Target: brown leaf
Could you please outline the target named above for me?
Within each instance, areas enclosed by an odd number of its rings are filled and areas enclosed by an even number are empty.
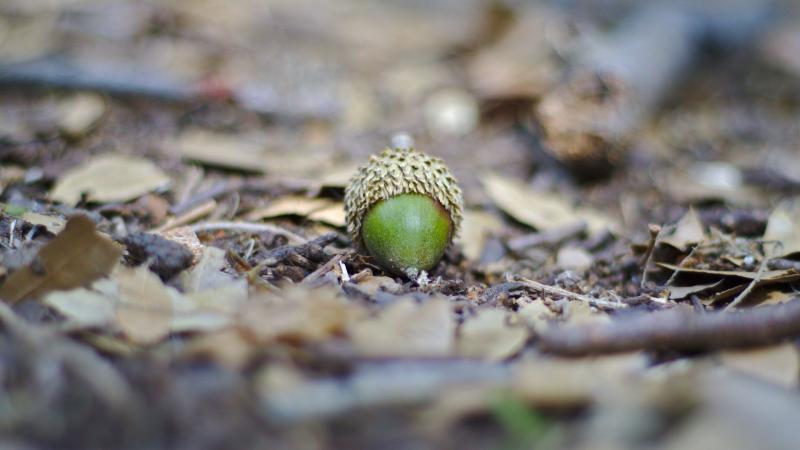
[[[103,326],[111,323],[114,317],[114,300],[100,293],[84,288],[78,288],[73,290],[52,292],[48,294],[44,297],[44,302],[49,306],[55,309],[64,316],[74,325],[82,327],[88,327]]]
[[[800,360],[797,349],[794,344],[787,343],[779,345],[753,349],[725,351],[721,353],[722,364],[728,367],[781,386],[794,389],[798,386],[798,376],[800,376]]]
[[[402,299],[396,301],[384,309],[377,317],[364,320],[352,324],[348,330],[356,349],[361,355],[371,357],[443,357],[451,355],[454,345],[455,322],[449,301],[439,298],[433,298],[420,305],[412,299]]]
[[[777,241],[781,244],[778,248],[775,256],[788,255],[794,253],[800,252],[800,225],[796,219],[800,210],[800,202],[784,202],[777,207],[769,217],[766,230],[763,239],[766,241]]]
[[[669,286],[669,299],[673,300],[678,299],[682,299],[692,294],[700,293],[701,292],[712,289],[718,286],[723,282],[720,280],[712,283],[688,286]]]
[[[247,215],[247,220],[258,220],[292,215],[297,216],[304,217],[310,220],[324,222],[334,226],[341,227],[345,227],[345,217],[342,203],[327,199],[317,198],[311,198],[299,196],[285,196],[274,201],[264,208],[253,211]]]
[[[59,126],[62,132],[68,136],[75,138],[81,137],[88,133],[100,120],[104,114],[106,109],[105,103],[102,97],[96,94],[85,93],[75,95],[64,100],[59,105]]]
[[[227,367],[234,369],[242,368],[250,359],[256,349],[252,342],[248,341],[238,330],[232,329],[227,329],[211,333],[201,335],[191,340],[187,345],[183,353],[185,357],[194,358],[209,358]]]
[[[120,154],[106,154],[94,158],[81,165],[72,168],[62,175],[51,192],[50,198],[68,205],[76,205],[83,194],[87,194],[90,200],[100,202],[129,201],[154,190],[167,187],[171,181],[169,177],[154,164],[150,161],[143,159]]]
[[[699,243],[706,239],[706,235],[701,221],[698,215],[694,209],[690,208],[687,212],[678,222],[675,226],[675,229],[671,235],[661,238],[660,242],[668,244],[680,250],[684,251],[688,249],[689,245]]]
[[[464,213],[464,219],[461,231],[456,241],[461,244],[465,255],[470,260],[477,261],[482,254],[487,237],[492,234],[498,234],[503,226],[503,222],[494,214],[476,210],[466,210]]]
[[[36,258],[32,264],[14,272],[0,289],[0,298],[10,303],[14,303],[26,298],[38,298],[49,292],[72,289],[86,285],[99,278],[109,274],[123,253],[122,247],[95,231],[95,224],[85,215],[77,215],[70,219],[62,232],[40,249]]]
[[[266,169],[263,157],[264,144],[260,138],[252,138],[244,136],[233,136],[196,129],[184,132],[175,143],[184,159],[213,166],[249,172],[256,172],[263,173]]]
[[[522,326],[513,326],[508,323],[506,311],[499,309],[481,309],[475,316],[467,319],[459,328],[457,343],[457,353],[462,356],[474,358],[479,358],[489,361],[499,361],[513,355],[522,349],[528,337],[528,330]]]
[[[513,391],[539,407],[571,407],[587,405],[610,388],[622,386],[625,381],[625,377],[645,368],[647,364],[646,358],[640,352],[622,355],[576,359],[548,358],[536,358],[521,363],[515,371]]]
[[[598,212],[587,209],[576,209],[566,200],[558,194],[533,190],[520,181],[494,174],[488,174],[483,176],[481,180],[489,195],[498,207],[518,221],[542,231],[571,226],[578,222],[585,222],[590,233],[595,233],[607,229],[615,230],[619,227],[609,218]]]
[[[132,341],[141,344],[154,344],[169,335],[172,316],[172,300],[167,286],[163,284],[159,277],[143,265],[137,268],[129,268],[121,267],[113,275],[119,286],[119,299],[116,310],[116,322],[125,335]]]
[[[294,286],[274,294],[267,294],[261,297],[252,298],[241,310],[239,316],[239,324],[262,342],[278,339],[289,339],[305,341],[320,341],[342,332],[350,321],[363,314],[361,309],[341,296],[338,290],[328,286],[312,289],[302,286]]]

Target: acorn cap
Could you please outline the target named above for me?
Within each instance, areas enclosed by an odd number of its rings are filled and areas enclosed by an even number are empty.
[[[367,212],[378,202],[403,194],[420,194],[437,201],[449,214],[453,228],[451,239],[458,233],[462,219],[463,199],[461,190],[456,181],[442,160],[416,151],[412,148],[387,148],[381,154],[371,156],[368,163],[360,168],[351,179],[345,191],[345,211],[348,231],[357,247],[364,249],[361,233],[362,223]]]

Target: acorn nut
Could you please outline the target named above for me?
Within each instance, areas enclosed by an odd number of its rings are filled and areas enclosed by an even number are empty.
[[[359,168],[345,189],[345,208],[348,232],[357,248],[370,254],[383,267],[392,273],[414,277],[421,271],[427,271],[436,265],[459,230],[462,217],[463,197],[456,181],[441,159],[432,157],[410,148],[397,148],[385,149],[380,155],[373,155],[367,164]]]

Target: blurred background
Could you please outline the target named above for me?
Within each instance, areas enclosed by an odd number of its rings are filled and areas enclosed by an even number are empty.
[[[58,231],[48,220],[81,211],[91,213],[101,230],[117,238],[138,231],[163,231],[199,221],[264,220],[286,227],[279,235],[225,236],[209,233],[202,241],[244,255],[229,272],[240,276],[254,266],[262,283],[302,282],[330,259],[264,269],[260,261],[289,237],[300,241],[334,231],[329,241],[348,247],[341,204],[345,184],[355,169],[399,132],[411,135],[419,149],[443,158],[462,184],[467,208],[461,241],[433,274],[446,279],[438,294],[452,295],[461,315],[488,293],[500,297],[509,273],[593,295],[660,296],[663,287],[645,279],[656,236],[647,224],[671,224],[686,216],[694,237],[676,230],[663,263],[703,260],[712,269],[746,274],[730,282],[742,291],[756,271],[758,249],[774,207],[785,204],[786,252],[795,254],[780,270],[797,270],[800,232],[793,224],[798,208],[783,202],[800,194],[800,3],[795,1],[475,0],[397,1],[227,0],[0,0],[0,196],[5,212]],[[396,448],[438,448],[429,441],[404,440],[410,421],[404,411],[386,410],[368,420],[358,414],[286,428],[268,412],[258,417],[252,393],[261,382],[278,392],[301,371],[321,392],[344,379],[360,361],[328,342],[255,344],[239,339],[203,342],[220,367],[198,369],[182,345],[204,333],[166,337],[162,346],[136,347],[113,332],[73,333],[117,367],[147,408],[164,398],[164,406],[111,415],[94,403],[75,401],[72,385],[51,383],[46,364],[11,341],[0,344],[0,374],[6,387],[34,406],[7,410],[0,395],[0,426],[45,443],[127,442],[132,449],[148,441],[184,448],[244,448],[269,434],[279,448],[370,448],[369,443],[396,443]],[[670,380],[668,388],[624,392],[590,421],[573,409],[557,411],[549,420],[581,429],[554,437],[565,448],[599,448],[596,438],[608,438],[607,448],[644,448],[711,448],[727,439],[726,448],[755,448],[739,437],[761,418],[773,448],[794,448],[790,418],[796,417],[797,351],[778,354],[791,396],[756,382],[685,381],[682,366],[659,369],[678,357],[660,354],[648,361],[656,378]],[[440,435],[464,433],[454,448],[500,444],[500,439],[469,421],[492,406],[459,404],[466,393],[442,400]],[[378,281],[354,297],[376,309],[379,295],[419,294],[415,285],[371,275],[374,267],[348,252],[347,266]],[[353,405],[297,388],[280,407],[330,411]],[[539,418],[510,400],[498,414],[511,414],[506,428],[536,429]],[[673,441],[670,434],[685,412],[706,400],[710,406]],[[544,371],[530,389],[535,401],[561,376]],[[578,393],[595,370],[558,368],[571,374]],[[53,311],[41,306],[25,314],[43,323],[55,317]],[[515,347],[494,360],[498,369],[528,342],[525,334]],[[791,281],[781,280],[781,302],[796,293]],[[662,266],[649,268],[664,281],[673,280]],[[714,249],[707,254],[693,250],[699,241]],[[369,380],[380,393],[383,372]],[[37,394],[42,386],[53,386],[52,397]],[[102,154],[118,158],[94,166]],[[87,422],[102,424],[81,436]],[[574,400],[568,388],[558,400]],[[721,281],[692,291],[722,287]],[[342,336],[324,336],[339,345]],[[612,384],[625,380],[615,371]]]

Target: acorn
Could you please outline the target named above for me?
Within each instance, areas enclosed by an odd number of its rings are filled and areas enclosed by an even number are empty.
[[[395,144],[378,155],[373,155],[367,164],[359,168],[350,181],[345,191],[345,208],[347,227],[356,248],[371,255],[384,268],[393,273],[414,278],[423,271],[427,271],[434,267],[458,232],[462,219],[463,197],[457,182],[442,160],[416,151],[413,147]]]

